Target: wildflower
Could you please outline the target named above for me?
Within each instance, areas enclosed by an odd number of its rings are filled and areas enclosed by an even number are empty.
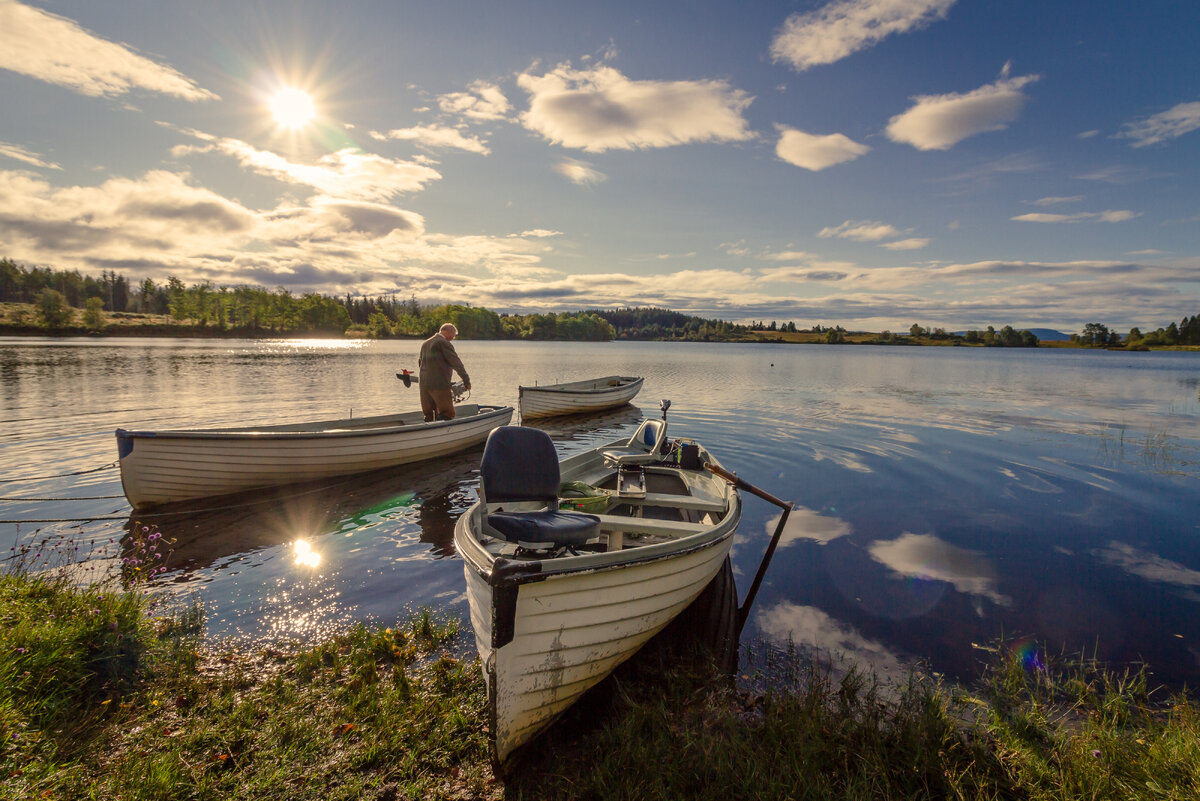
[[[1101,758],[1101,751],[1098,749],[1094,749],[1091,753],[1094,758],[1098,760]]]

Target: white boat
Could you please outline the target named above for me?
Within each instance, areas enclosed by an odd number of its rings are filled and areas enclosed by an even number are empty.
[[[487,685],[491,757],[500,768],[525,744],[683,611],[723,568],[742,512],[738,490],[703,466],[716,460],[698,443],[665,440],[666,421],[648,420],[631,439],[613,442],[558,462],[553,443],[541,429],[507,426],[490,435],[480,466],[480,500],[458,519],[454,543],[464,562],[471,621]],[[559,493],[567,486],[590,497],[562,500]],[[560,505],[604,509],[597,515],[562,509]]]
[[[471,404],[457,407],[454,420],[425,423],[421,411],[390,415],[288,424],[188,430],[116,431],[122,485],[128,501],[136,509],[268,487],[365,472],[438,457],[483,443],[492,429],[510,422],[514,408]]]
[[[607,376],[599,378],[541,386],[518,386],[518,405],[522,421],[552,416],[592,412],[621,406],[630,402],[640,391],[644,381],[643,377],[621,376]]]

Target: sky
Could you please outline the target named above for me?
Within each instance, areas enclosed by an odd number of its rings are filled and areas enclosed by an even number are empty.
[[[463,303],[515,314],[648,305],[737,322],[761,320],[904,332],[913,324],[959,330],[994,325],[1079,331],[1087,323],[1154,329],[1200,312],[1200,6],[1196,0],[793,0],[789,2],[560,2],[181,0],[0,0],[0,258],[96,276],[113,270],[129,279],[259,286],[333,295],[416,297],[422,303]]]

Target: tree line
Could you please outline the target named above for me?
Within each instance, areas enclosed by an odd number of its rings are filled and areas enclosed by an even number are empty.
[[[189,324],[194,331],[228,335],[343,334],[350,330],[373,338],[428,337],[444,322],[453,322],[464,338],[593,341],[623,340],[712,341],[745,340],[755,332],[816,333],[828,344],[848,343],[844,327],[815,325],[804,331],[793,321],[743,324],[694,316],[654,306],[553,313],[500,314],[486,308],[457,304],[423,305],[413,296],[402,300],[394,294],[376,297],[346,295],[338,298],[312,293],[296,296],[284,288],[270,290],[256,286],[217,286],[208,281],[189,286],[172,276],[164,283],[146,279],[133,283],[114,271],[104,270],[98,278],[71,271],[21,265],[9,258],[0,258],[0,302],[33,304],[35,320],[15,320],[54,330],[78,328],[75,309],[82,309],[82,328],[102,330],[108,315],[138,314],[169,315],[177,324]],[[1090,323],[1069,339],[1079,347],[1200,346],[1200,314],[1146,333],[1135,327],[1125,337],[1101,323]],[[927,328],[913,323],[906,337],[886,331],[867,341],[877,344],[912,344],[921,339],[997,347],[1035,347],[1040,343],[1034,333],[1007,325],[953,334],[940,327]]]

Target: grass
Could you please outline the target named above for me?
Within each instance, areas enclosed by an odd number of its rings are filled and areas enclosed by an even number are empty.
[[[1114,670],[1088,659],[1040,660],[998,649],[982,679],[967,689],[915,674],[900,688],[882,688],[871,674],[854,670],[836,680],[816,663],[792,653],[780,655],[761,691],[738,690],[700,655],[650,646],[527,748],[505,781],[495,777],[487,760],[485,693],[477,658],[463,659],[460,625],[422,610],[387,628],[358,627],[320,643],[291,650],[217,651],[205,646],[198,607],[156,616],[134,564],[133,581],[125,586],[74,586],[63,573],[15,571],[0,576],[0,797],[75,799],[648,799],[1186,799],[1200,786],[1200,715],[1187,694],[1155,692],[1144,669]]]

